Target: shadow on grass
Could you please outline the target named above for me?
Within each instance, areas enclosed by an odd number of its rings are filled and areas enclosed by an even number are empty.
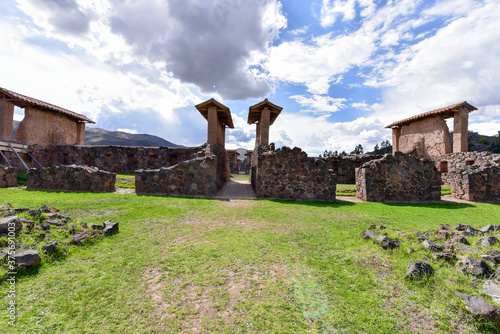
[[[381,204],[389,206],[404,207],[415,207],[422,208],[445,209],[460,209],[471,208],[476,207],[476,205],[467,203],[446,203],[430,202],[426,203],[410,202],[378,202]]]
[[[309,206],[318,207],[332,207],[334,208],[346,206],[352,206],[356,204],[356,203],[344,201],[307,201],[288,199],[262,199],[260,200],[265,200],[276,203],[285,204],[289,204]]]

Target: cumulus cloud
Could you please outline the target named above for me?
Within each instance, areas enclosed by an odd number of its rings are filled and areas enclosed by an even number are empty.
[[[196,85],[205,93],[216,92],[225,99],[239,100],[266,95],[272,90],[266,80],[255,77],[249,69],[248,61],[252,51],[265,51],[269,44],[278,36],[280,29],[286,26],[286,20],[281,12],[281,4],[273,0],[240,1],[218,0],[195,0],[187,2],[183,0],[170,0],[168,1],[133,1],[124,3],[120,1],[120,6],[114,6],[110,19],[112,31],[124,37],[127,42],[132,45],[136,54],[144,57],[153,62],[164,62],[168,71],[181,80]]]
[[[344,106],[343,102],[347,100],[343,98],[333,98],[329,96],[321,95],[303,96],[305,95],[294,95],[289,97],[294,100],[302,106],[306,108],[302,110],[302,111],[320,114],[330,113],[339,111]]]
[[[323,0],[321,11],[321,15],[320,19],[322,26],[327,27],[333,25],[336,21],[338,17],[342,16],[343,20],[346,21],[353,20],[356,16],[356,6],[359,6],[361,8],[360,15],[364,17],[371,15],[375,11],[376,5],[373,0]]]

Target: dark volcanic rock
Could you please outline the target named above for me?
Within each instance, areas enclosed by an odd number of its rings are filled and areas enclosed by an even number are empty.
[[[41,263],[41,258],[38,252],[39,251],[29,249],[27,250],[22,249],[24,250],[17,250],[13,256],[14,260],[19,267],[21,269],[25,269],[37,266]]]
[[[0,237],[3,236],[7,236],[9,232],[9,228],[10,228],[12,232],[12,228],[16,234],[22,229],[22,223],[20,219],[16,216],[11,216],[4,218],[0,218]]]
[[[461,266],[461,271],[464,273],[482,277],[488,277],[493,274],[493,270],[487,265],[485,261],[470,257],[466,257],[458,262],[458,265]]]
[[[485,299],[481,298],[482,297],[473,296],[455,291],[455,294],[460,297],[463,301],[466,307],[472,314],[481,318],[495,322],[498,322],[500,319],[500,308],[492,305],[488,303]]]
[[[426,240],[422,243],[426,249],[432,252],[440,252],[444,251],[445,247],[441,245],[434,242],[430,240]]]
[[[84,240],[90,237],[93,237],[99,235],[99,231],[93,230],[88,230],[74,235],[69,242],[69,244],[77,245],[81,245]]]
[[[105,235],[111,235],[119,232],[119,224],[120,223],[107,221],[103,223],[105,227],[103,231]]]
[[[382,242],[381,244],[382,248],[386,249],[393,249],[399,247],[400,243],[401,242],[397,239],[385,238]]]
[[[425,262],[419,261],[410,261],[408,267],[406,274],[408,278],[421,278],[421,277],[434,274],[434,271],[431,265]]]
[[[54,240],[42,246],[42,250],[48,253],[52,253],[55,252],[57,244],[58,244],[58,240]]]
[[[450,241],[454,243],[461,243],[466,245],[470,245],[470,244],[466,238],[462,235],[458,234],[454,234],[450,236]]]
[[[364,239],[375,239],[376,237],[376,235],[374,231],[370,230],[366,230],[361,233],[361,237]]]
[[[499,241],[496,237],[490,236],[486,236],[488,237],[484,237],[479,240],[476,245],[480,247],[490,247],[498,243]]]
[[[444,251],[446,252],[437,252],[432,254],[433,257],[439,260],[440,259],[442,259],[446,261],[451,262],[455,261],[457,259],[455,255],[451,252],[450,252]]]

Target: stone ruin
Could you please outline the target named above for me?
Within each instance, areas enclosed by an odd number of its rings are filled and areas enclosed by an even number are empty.
[[[342,184],[354,184],[356,179],[355,169],[361,167],[365,163],[373,160],[382,158],[384,156],[382,155],[363,154],[361,155],[343,156],[345,157],[338,156],[323,158],[326,162],[329,168],[333,170],[337,176],[337,183]]]
[[[17,186],[17,171],[15,168],[11,167],[3,167],[5,168],[0,167],[0,188]]]
[[[365,201],[375,201],[379,202],[390,201],[439,201],[441,198],[441,177],[436,167],[431,161],[419,159],[411,155],[396,152],[394,155],[387,155],[383,158],[368,162],[356,170],[356,196]]]
[[[450,106],[423,113],[391,124],[385,128],[392,128],[392,135],[393,153],[398,151],[415,155],[416,157],[435,160],[440,158],[449,153],[468,152],[468,113],[478,109],[465,101]],[[453,142],[453,151],[452,148],[449,130],[445,120],[453,117],[454,121]]]
[[[306,200],[314,200],[335,201],[336,197],[336,176],[323,159],[317,158],[309,158],[306,153],[299,148],[295,148],[291,149],[287,147],[275,150],[273,146],[263,145],[256,146],[257,157],[257,161],[252,178],[255,180],[253,184],[256,194],[258,198],[276,198]]]
[[[100,170],[96,168],[71,165],[73,166],[53,166],[45,168],[34,169],[30,169],[27,174],[27,190],[48,190],[71,191],[100,192],[115,192],[116,174]]]

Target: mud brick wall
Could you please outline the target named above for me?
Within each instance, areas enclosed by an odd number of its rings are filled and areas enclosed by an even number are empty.
[[[30,169],[27,174],[27,189],[32,190],[51,190],[74,191],[97,192],[115,192],[116,174],[99,170],[95,168],[72,165],[70,166],[53,166],[45,168],[34,169]]]
[[[17,171],[15,168],[11,167],[4,167],[0,166],[0,188],[15,186],[17,186]]]
[[[461,152],[459,153],[453,153],[445,155],[443,158],[435,161],[437,169],[441,171],[443,184],[447,185],[451,185],[451,182],[456,179],[455,174],[457,173],[461,173],[464,168],[480,168],[495,165],[500,166],[500,154],[493,154],[489,152]]]
[[[337,180],[336,176],[323,159],[317,158],[309,158],[306,153],[299,148],[292,148],[284,147],[280,149],[274,150],[274,146],[270,146],[258,145],[254,151],[253,161],[255,165],[252,169],[252,176],[253,184],[257,197],[262,198],[276,198],[306,200],[317,200],[334,201],[336,189]]]
[[[337,183],[344,184],[355,184],[355,169],[358,168],[365,163],[375,159],[379,159],[383,157],[382,155],[377,155],[365,154],[363,155],[357,155],[341,157],[339,156],[334,157],[324,158],[328,165],[329,169],[333,170],[337,176]]]
[[[55,146],[41,146],[35,145],[30,147],[30,151],[35,158],[45,167],[56,165],[72,165],[72,164],[88,166],[115,173],[128,174],[132,174],[135,170],[148,168],[155,169],[162,167],[167,167],[175,165],[180,162],[194,158],[201,147],[172,148],[168,147],[138,147],[116,146],[75,146],[71,145]],[[30,167],[36,167],[31,164]]]
[[[461,168],[458,172],[450,173],[450,182],[452,194],[452,197],[471,201],[486,202],[500,202],[500,168],[496,165],[482,166],[474,165]]]
[[[194,159],[183,161],[176,165],[170,167],[151,170],[137,170],[135,179],[136,191],[139,194],[163,194],[170,195],[211,197],[215,195],[230,178],[229,169],[229,165],[225,149],[222,145],[212,144],[205,146],[203,150],[198,152],[198,156]]]
[[[374,201],[378,202],[389,201],[439,201],[441,197],[440,191],[441,181],[441,177],[439,172],[431,161],[427,160],[421,160],[410,155],[397,152],[393,155],[387,155],[383,158],[368,162],[356,170],[356,189],[357,197],[365,201]]]

